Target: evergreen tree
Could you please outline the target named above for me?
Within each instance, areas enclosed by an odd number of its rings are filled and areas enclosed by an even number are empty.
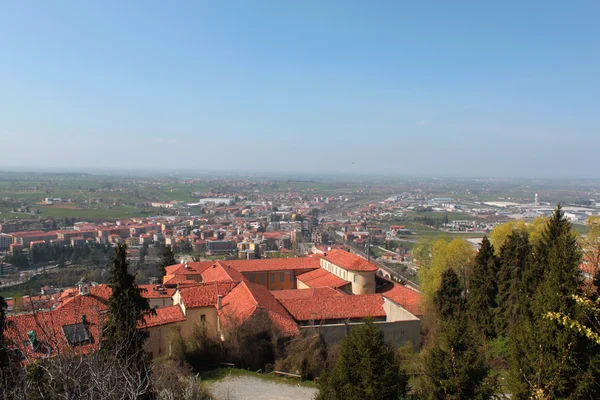
[[[177,264],[171,245],[167,245],[164,250],[159,270],[160,270],[162,278],[166,275],[166,267],[172,265]]]
[[[468,309],[470,318],[479,329],[486,337],[491,338],[495,337],[494,313],[497,306],[496,299],[498,292],[498,276],[499,264],[497,259],[494,254],[494,249],[486,236],[484,236],[479,251],[476,256],[470,279],[470,284],[468,296]]]
[[[572,316],[576,319],[581,318],[572,295],[579,294],[582,283],[579,267],[581,259],[575,236],[559,205],[547,225],[539,243],[535,248],[535,267],[529,270],[533,274],[541,275],[541,283],[536,287],[531,304],[531,311],[529,315],[522,313],[515,328],[510,334],[510,385],[515,398],[527,398],[534,393],[548,397],[582,399],[600,399],[600,362],[597,355],[599,350],[597,344],[589,341],[572,330],[563,328],[547,317],[548,313],[559,313]]]
[[[145,259],[148,253],[148,243],[144,243],[141,248],[139,254],[139,262],[142,267],[145,263]]]
[[[466,302],[464,296],[464,290],[455,270],[449,269],[442,274],[442,283],[434,298],[436,310],[440,317],[440,328],[435,345],[426,351],[424,360],[426,383],[422,395],[427,398],[432,399],[489,399],[493,397],[497,389],[497,379],[490,374],[490,369],[480,348],[479,335],[474,334],[468,320]]]
[[[319,383],[319,389],[318,400],[374,400],[379,399],[383,400],[403,398],[406,394],[407,386],[407,377],[401,372],[399,359],[396,350],[384,341],[383,333],[368,319],[364,324],[353,328],[341,343],[339,356],[332,368],[324,373]]]
[[[4,334],[6,318],[6,311],[7,305],[3,297],[0,295],[0,375],[3,376],[8,369],[9,365],[8,351],[5,345]]]
[[[495,314],[496,335],[506,337],[511,329],[516,323],[521,312],[529,313],[530,303],[530,297],[528,294],[538,285],[529,278],[527,283],[530,287],[526,286],[523,281],[523,276],[533,276],[528,270],[532,268],[531,249],[527,231],[523,230],[515,230],[508,237],[504,243],[500,253],[498,277],[498,291],[496,301],[497,306]]]
[[[135,277],[128,272],[127,251],[126,245],[119,245],[115,250],[113,262],[109,270],[109,285],[112,290],[108,306],[108,320],[103,333],[105,337],[101,347],[106,350],[108,354],[115,355],[123,360],[134,359],[141,362],[144,354],[143,348],[145,340],[145,334],[138,329],[138,325],[143,324],[144,318],[153,312],[149,305],[148,300],[142,297],[139,289],[135,283]]]

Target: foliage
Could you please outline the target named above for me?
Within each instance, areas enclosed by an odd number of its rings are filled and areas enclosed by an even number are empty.
[[[166,274],[166,267],[177,264],[171,245],[167,245],[164,250],[159,268],[160,273],[163,278]]]
[[[156,360],[153,364],[154,388],[157,400],[210,400],[212,397],[197,375],[192,375],[190,369],[185,366],[182,366],[171,360]]]
[[[504,243],[500,254],[499,261],[500,265],[498,275],[497,307],[495,311],[495,330],[496,334],[506,336],[518,320],[519,314],[529,309],[529,304],[531,300],[532,291],[537,285],[530,281],[527,283],[531,286],[525,286],[524,281],[524,276],[528,276],[534,279],[534,274],[529,273],[529,269],[532,268],[531,249],[528,232],[520,230],[516,230],[512,232]]]
[[[434,302],[437,313],[440,317],[441,327],[435,344],[424,352],[424,361],[426,384],[422,389],[421,396],[432,399],[488,399],[493,397],[497,389],[497,379],[490,373],[490,369],[480,348],[480,342],[477,335],[473,334],[467,314],[467,309],[464,289],[454,269],[448,269],[443,273],[441,285],[434,298]]]
[[[399,356],[395,349],[384,341],[383,334],[371,321],[367,320],[364,324],[354,327],[341,343],[339,355],[333,367],[324,373],[318,385],[319,389],[318,400],[346,399],[387,399],[395,399],[402,398],[406,395],[407,387],[407,377],[401,373]]]
[[[145,338],[144,333],[138,329],[138,325],[143,324],[144,318],[154,312],[150,307],[147,300],[141,296],[139,288],[135,284],[135,277],[128,272],[127,249],[126,245],[119,245],[115,250],[113,262],[110,268],[109,285],[112,290],[108,306],[109,310],[107,323],[103,333],[104,337],[101,349],[109,354],[119,347],[124,347],[116,353],[125,358],[134,357],[138,362],[143,363],[142,357]]]
[[[275,369],[284,371],[301,375],[303,379],[313,379],[320,376],[327,363],[328,357],[328,348],[322,336],[318,331],[304,330],[301,335],[292,338],[285,348],[285,356],[276,361]]]
[[[533,267],[527,269],[533,276],[528,280],[523,274],[523,282],[526,292],[534,292],[529,305],[530,309],[519,310],[517,322],[510,332],[510,371],[509,382],[513,395],[517,398],[525,398],[532,395],[545,397],[570,398],[600,398],[600,387],[596,382],[600,381],[600,370],[597,355],[599,347],[572,330],[563,328],[547,317],[551,313],[558,313],[571,316],[578,320],[581,316],[572,297],[579,293],[582,283],[579,268],[581,257],[571,226],[558,206],[543,232],[541,239],[534,249]]]
[[[484,237],[479,250],[475,258],[470,279],[470,283],[468,301],[468,310],[470,317],[479,330],[487,337],[495,337],[494,311],[497,307],[496,299],[498,292],[498,276],[499,264],[497,259],[494,254],[494,249],[487,237]]]
[[[431,246],[429,262],[424,262],[420,264],[419,275],[422,290],[426,304],[430,305],[434,295],[440,286],[442,273],[449,268],[455,269],[464,287],[470,273],[470,263],[474,253],[472,246],[466,241],[462,239],[455,239],[449,242],[442,240],[435,241]]]
[[[489,238],[490,242],[496,251],[500,254],[504,245],[507,241],[510,235],[516,231],[527,232],[529,238],[532,244],[536,244],[541,240],[543,232],[548,222],[548,218],[541,216],[527,223],[523,220],[513,220],[501,225],[496,226],[490,233],[490,237]]]

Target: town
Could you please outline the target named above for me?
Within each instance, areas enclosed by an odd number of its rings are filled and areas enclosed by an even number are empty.
[[[426,264],[421,249],[435,243],[464,243],[466,255],[478,251],[486,235],[496,242],[498,234],[505,225],[520,229],[552,217],[554,210],[551,202],[541,201],[536,189],[554,201],[552,191],[536,185],[529,194],[521,184],[512,188],[490,181],[478,192],[467,183],[414,180],[380,183],[256,180],[203,181],[189,178],[145,179],[102,178],[122,181],[123,187],[95,188],[94,193],[111,193],[111,204],[127,204],[126,192],[153,185],[152,198],[132,205],[133,215],[125,218],[102,216],[93,213],[112,211],[101,194],[94,200],[76,195],[99,178],[88,176],[69,197],[34,197],[36,193],[60,191],[60,185],[72,186],[69,176],[47,176],[28,191],[6,180],[5,211],[0,226],[0,294],[6,299],[6,314],[12,326],[6,331],[10,342],[19,343],[21,362],[27,363],[72,349],[96,352],[101,342],[101,329],[111,296],[109,268],[115,249],[127,249],[125,257],[141,294],[155,313],[146,317],[139,327],[147,333],[145,349],[155,358],[172,357],[177,341],[196,340],[200,327],[207,343],[235,344],[239,329],[252,331],[252,342],[262,335],[291,341],[317,333],[325,346],[337,346],[352,329],[370,319],[393,347],[412,346],[421,342],[428,289],[422,287]],[[590,184],[583,194],[581,187],[571,190],[578,200],[564,201],[562,216],[583,234],[600,211],[595,199],[600,191]],[[254,354],[251,360],[223,354],[204,356],[211,360],[259,369],[276,360]],[[580,270],[589,282],[595,274],[594,263],[582,263]],[[171,189],[187,184],[187,200],[168,200],[168,196],[183,197]],[[217,187],[225,184],[228,191],[198,192],[193,185]],[[70,217],[63,212],[88,213],[88,217]],[[39,347],[38,343],[53,343],[49,349]]]

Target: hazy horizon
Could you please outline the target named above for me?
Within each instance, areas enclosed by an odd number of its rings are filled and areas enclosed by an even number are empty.
[[[339,1],[291,3],[273,1],[205,3],[104,2],[97,4],[66,1],[58,3],[5,3],[0,19],[4,47],[0,55],[0,139],[3,169],[136,170],[171,171],[220,170],[275,174],[546,178],[600,178],[593,150],[600,146],[600,81],[599,26],[596,19],[600,6],[596,1],[557,5],[544,2],[488,4],[465,2],[442,4],[403,4],[385,1],[372,4]]]

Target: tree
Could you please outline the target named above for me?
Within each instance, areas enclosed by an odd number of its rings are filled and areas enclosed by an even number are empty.
[[[490,369],[480,348],[479,335],[474,334],[469,323],[464,289],[458,276],[453,269],[447,269],[442,275],[441,284],[434,298],[435,312],[439,316],[440,328],[433,346],[424,351],[425,381],[425,386],[422,390],[423,397],[434,399],[491,399],[497,390],[497,378],[490,374]]]
[[[160,266],[159,265],[159,270],[162,278],[166,275],[166,267],[172,265],[177,264],[171,245],[167,245],[164,250]]]
[[[148,243],[144,243],[141,248],[139,254],[139,262],[142,267],[145,263],[145,259],[148,253]]]
[[[7,348],[4,341],[4,335],[6,316],[6,311],[7,305],[3,297],[0,295],[0,374],[4,376],[3,372],[7,370],[9,366],[9,361]]]
[[[384,341],[383,333],[370,320],[366,320],[364,324],[352,328],[350,332],[341,342],[338,358],[332,368],[324,373],[318,384],[319,389],[318,400],[357,399],[382,400],[403,398],[406,394],[407,388],[407,377],[401,372],[399,356],[395,349]]]
[[[126,360],[131,358],[140,363],[144,355],[143,347],[145,340],[144,333],[138,329],[138,325],[143,325],[145,317],[153,313],[149,305],[148,300],[142,297],[139,289],[135,283],[135,277],[128,272],[127,251],[126,245],[118,245],[115,251],[113,262],[109,270],[109,286],[112,290],[108,306],[108,319],[103,334],[103,341],[100,349],[111,354],[117,354],[120,358]]]
[[[492,245],[498,254],[497,255],[501,254],[502,249],[511,234],[516,231],[527,232],[529,239],[533,244],[537,244],[548,221],[547,217],[541,216],[528,223],[522,220],[511,221],[501,225],[496,226],[490,233],[489,239]]]
[[[510,376],[509,383],[515,398],[525,398],[533,394],[544,397],[569,398],[600,398],[600,368],[597,355],[600,347],[571,330],[563,328],[547,317],[551,313],[559,313],[579,320],[581,313],[577,306],[573,296],[579,294],[582,283],[579,267],[581,260],[581,256],[571,224],[567,221],[559,204],[546,226],[539,244],[535,248],[535,266],[529,271],[534,275],[542,276],[532,297],[530,315],[521,312],[518,322],[510,336]],[[522,281],[526,283],[528,278],[524,276]]]
[[[495,310],[495,330],[497,335],[502,336],[507,336],[510,330],[516,323],[520,314],[529,310],[532,290],[535,290],[536,285],[530,279],[528,283],[533,287],[526,287],[523,281],[523,275],[533,277],[527,270],[532,267],[531,250],[528,233],[523,230],[515,230],[508,237],[504,243],[500,252],[499,263],[500,263],[498,275],[498,291],[496,301],[497,307]]]
[[[482,333],[487,337],[495,337],[494,312],[497,306],[496,299],[498,291],[498,276],[499,264],[497,259],[494,254],[494,249],[489,240],[484,236],[479,250],[475,258],[470,281],[470,285],[468,299],[468,308],[469,314],[473,321]]]
[[[435,241],[431,247],[429,263],[420,264],[419,275],[422,290],[424,294],[425,302],[430,305],[434,295],[439,288],[442,274],[446,269],[450,268],[454,269],[461,280],[463,286],[466,288],[470,273],[470,266],[474,251],[471,245],[463,239],[455,239],[449,242],[442,240]],[[426,252],[425,248],[421,251]]]

